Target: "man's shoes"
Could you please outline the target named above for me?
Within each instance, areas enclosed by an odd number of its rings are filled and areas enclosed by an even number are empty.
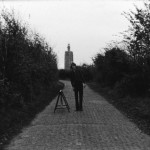
[[[79,108],[81,107],[75,109],[77,110],[74,111],[83,111],[83,108]]]

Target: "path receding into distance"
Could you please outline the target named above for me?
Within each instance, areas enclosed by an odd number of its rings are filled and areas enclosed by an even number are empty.
[[[65,87],[63,91],[66,97],[70,107],[70,114],[66,109],[56,110],[54,115],[54,109],[57,97],[46,107],[44,111],[37,115],[35,119],[31,122],[30,126],[24,128],[20,134],[13,139],[6,149],[9,150],[150,150],[150,137],[143,133],[141,133],[139,129],[122,114],[115,108],[110,104],[101,96],[97,93],[92,90],[87,86],[84,90],[84,102],[83,106],[84,110],[83,112],[75,112],[75,104],[74,97],[71,85],[69,81],[62,81],[65,83]]]

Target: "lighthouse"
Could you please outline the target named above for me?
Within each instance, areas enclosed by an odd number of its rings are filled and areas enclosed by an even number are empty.
[[[73,61],[73,53],[70,49],[70,44],[68,44],[67,49],[67,51],[65,51],[65,67],[63,67],[67,70],[71,69],[70,68],[70,66]]]

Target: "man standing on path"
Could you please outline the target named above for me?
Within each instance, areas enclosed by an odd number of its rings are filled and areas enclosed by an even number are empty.
[[[72,63],[70,67],[71,71],[70,76],[71,84],[73,88],[75,95],[75,101],[76,107],[76,111],[83,111],[83,104],[82,106],[83,100],[83,87],[85,87],[85,81],[82,74],[79,69],[78,70],[75,63]]]

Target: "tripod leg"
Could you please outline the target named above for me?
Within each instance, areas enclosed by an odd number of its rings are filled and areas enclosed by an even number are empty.
[[[61,101],[61,105],[63,106],[63,97],[62,92],[60,96],[61,96],[61,100],[60,98]]]
[[[58,103],[60,95],[60,93],[57,98],[57,101],[55,107],[54,112],[55,114],[55,111],[57,108]]]
[[[62,96],[64,100],[66,106],[69,112],[70,112],[70,108],[67,101],[65,96],[63,92],[62,95]]]

